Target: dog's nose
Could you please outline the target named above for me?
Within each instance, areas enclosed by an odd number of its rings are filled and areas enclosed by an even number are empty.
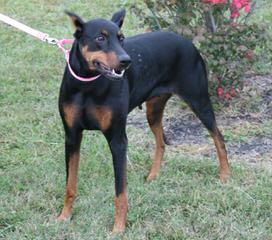
[[[128,68],[131,63],[131,58],[126,54],[119,56],[120,67],[121,66],[123,68]]]

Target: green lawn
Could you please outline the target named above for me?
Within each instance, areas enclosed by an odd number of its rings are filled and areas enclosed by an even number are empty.
[[[61,52],[54,47],[40,42],[27,35],[0,23],[0,157],[0,239],[112,239],[111,233],[114,211],[114,184],[111,157],[106,141],[100,133],[94,132],[85,134],[83,142],[81,164],[79,173],[78,192],[71,221],[64,223],[57,223],[55,219],[62,207],[65,182],[64,145],[62,126],[57,109],[57,97],[65,62]],[[143,180],[151,164],[149,153],[153,138],[151,134],[145,135],[132,126],[128,126],[129,144],[129,160],[128,179],[129,207],[127,230],[122,239],[251,239],[272,240],[272,195],[272,173],[264,169],[250,167],[232,162],[233,178],[226,184],[220,184],[217,175],[217,161],[203,157],[197,161],[169,151],[157,180],[149,184]],[[0,0],[0,12],[6,14],[31,26],[58,38],[71,38],[72,28],[68,19],[63,12],[67,9],[76,12],[86,20],[96,17],[110,18],[111,14],[127,1],[107,1],[33,0]],[[141,31],[136,18],[128,13],[124,28],[125,35],[131,35]],[[228,131],[228,138],[233,138],[232,134]]]

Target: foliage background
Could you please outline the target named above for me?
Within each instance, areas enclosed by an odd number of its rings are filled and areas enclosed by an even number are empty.
[[[217,95],[228,100],[232,97],[236,97],[243,87],[245,75],[268,72],[267,66],[272,62],[272,53],[271,40],[268,28],[268,24],[263,22],[254,23],[251,19],[253,15],[267,4],[256,1],[250,1],[252,11],[245,15],[243,8],[240,12],[241,16],[235,19],[230,19],[231,11],[230,3],[222,4],[204,4],[197,0],[192,1],[180,0],[161,0],[157,1],[151,0],[146,0],[144,5],[139,6],[136,4],[131,6],[132,11],[139,17],[142,22],[143,26],[148,26],[150,30],[170,30],[178,33],[188,39],[192,40],[203,56],[209,71],[210,88],[210,92],[213,96]]]

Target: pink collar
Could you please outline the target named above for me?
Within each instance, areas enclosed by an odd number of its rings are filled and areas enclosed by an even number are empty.
[[[66,50],[64,47],[64,45],[69,44],[73,44],[74,40],[72,39],[62,39],[57,42],[58,47],[64,52],[66,61],[68,66],[68,68],[73,77],[80,81],[87,82],[93,81],[100,77],[102,75],[100,74],[98,75],[93,77],[87,78],[81,77],[75,74],[75,73],[71,67],[69,61],[70,50]]]

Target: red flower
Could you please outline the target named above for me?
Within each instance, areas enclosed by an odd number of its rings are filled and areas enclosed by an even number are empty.
[[[248,0],[232,0],[231,9],[231,17],[232,19],[237,18],[240,16],[240,11],[242,8],[246,8],[244,9],[245,13],[249,13],[250,9],[250,4],[249,6]]]
[[[231,99],[231,95],[228,91],[225,95],[225,99],[230,100]]]
[[[217,94],[220,98],[222,96],[224,91],[223,90],[221,87],[218,87],[217,92]]]

